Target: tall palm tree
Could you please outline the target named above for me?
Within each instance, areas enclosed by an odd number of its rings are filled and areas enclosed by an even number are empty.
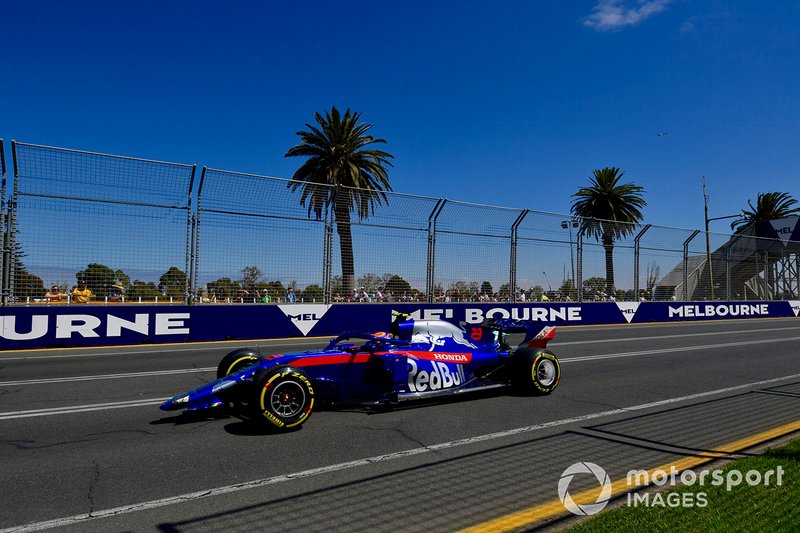
[[[392,167],[393,155],[383,151],[369,148],[373,144],[386,143],[385,139],[375,138],[367,133],[373,125],[360,122],[361,114],[347,109],[343,116],[335,106],[323,114],[315,113],[316,125],[305,123],[307,130],[296,132],[301,143],[289,149],[284,157],[306,157],[305,161],[294,173],[288,187],[293,191],[301,189],[300,205],[308,207],[309,219],[313,214],[319,221],[332,208],[340,243],[343,289],[347,294],[353,289],[355,281],[354,259],[351,229],[351,213],[362,220],[374,214],[375,204],[389,203],[385,191],[392,191],[389,184],[387,167]]]
[[[632,234],[636,225],[641,221],[643,216],[639,209],[647,204],[642,196],[643,188],[633,183],[618,184],[624,173],[617,166],[594,170],[588,187],[582,187],[573,196],[571,213],[581,218],[579,234],[593,237],[602,243],[605,251],[606,273],[606,291],[609,295],[614,294],[615,287],[614,280],[613,249],[615,240]]]
[[[737,233],[741,233],[753,225],[758,222],[778,219],[796,215],[800,215],[800,207],[792,207],[798,202],[787,193],[769,192],[767,193],[758,193],[756,205],[754,207],[750,200],[747,200],[751,210],[743,210],[740,218],[734,221],[731,225],[731,229]]]

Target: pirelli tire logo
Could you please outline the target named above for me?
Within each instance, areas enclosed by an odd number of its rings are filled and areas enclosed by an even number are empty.
[[[264,385],[261,392],[259,400],[259,405],[262,416],[274,425],[281,429],[294,427],[303,423],[311,414],[315,400],[314,395],[314,390],[311,381],[304,374],[289,370],[290,371],[279,372],[272,376]],[[292,381],[304,388],[303,396],[301,404],[301,410],[293,413],[287,413],[288,420],[284,420],[271,411],[272,403],[272,397],[275,393],[275,389],[279,388],[287,381]]]
[[[276,416],[270,412],[268,411],[263,411],[263,416],[268,420],[275,425],[280,428],[283,428],[286,424],[282,421]]]

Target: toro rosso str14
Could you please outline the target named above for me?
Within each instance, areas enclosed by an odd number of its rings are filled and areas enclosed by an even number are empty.
[[[417,321],[400,314],[392,324],[389,333],[346,332],[333,339],[324,349],[264,356],[249,348],[235,350],[224,357],[218,367],[216,380],[191,391],[176,396],[161,405],[161,409],[194,411],[222,408],[241,418],[265,424],[274,430],[287,430],[301,426],[320,402],[330,405],[390,405],[411,400],[457,395],[465,392],[512,386],[520,394],[548,394],[556,388],[560,379],[560,365],[555,355],[546,349],[546,345],[555,335],[555,326],[542,328],[530,322],[510,319],[488,319],[479,327],[470,327],[468,332],[448,322],[436,320]],[[513,349],[507,342],[507,334],[524,333],[523,341]]]

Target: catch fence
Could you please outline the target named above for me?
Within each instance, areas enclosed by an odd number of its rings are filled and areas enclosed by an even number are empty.
[[[299,183],[292,180],[205,168],[195,184],[195,166],[12,142],[13,183],[7,191],[5,153],[0,139],[2,178],[0,289],[3,305],[82,303],[81,284],[90,290],[89,303],[277,303],[287,301],[314,303],[363,302],[487,302],[633,300],[767,300],[800,298],[800,243],[795,239],[757,237],[765,232],[753,229],[734,235],[643,224],[629,225],[520,208],[495,207],[441,198]],[[781,235],[800,233],[796,219]]]

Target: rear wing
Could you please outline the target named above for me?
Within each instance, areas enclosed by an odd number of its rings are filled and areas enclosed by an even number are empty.
[[[520,343],[519,347],[527,346],[533,348],[546,348],[548,342],[554,338],[556,333],[556,326],[542,326],[533,322],[522,320],[494,318],[488,318],[482,323],[482,327],[488,329],[501,332],[505,334],[512,333],[525,333],[524,340]]]

